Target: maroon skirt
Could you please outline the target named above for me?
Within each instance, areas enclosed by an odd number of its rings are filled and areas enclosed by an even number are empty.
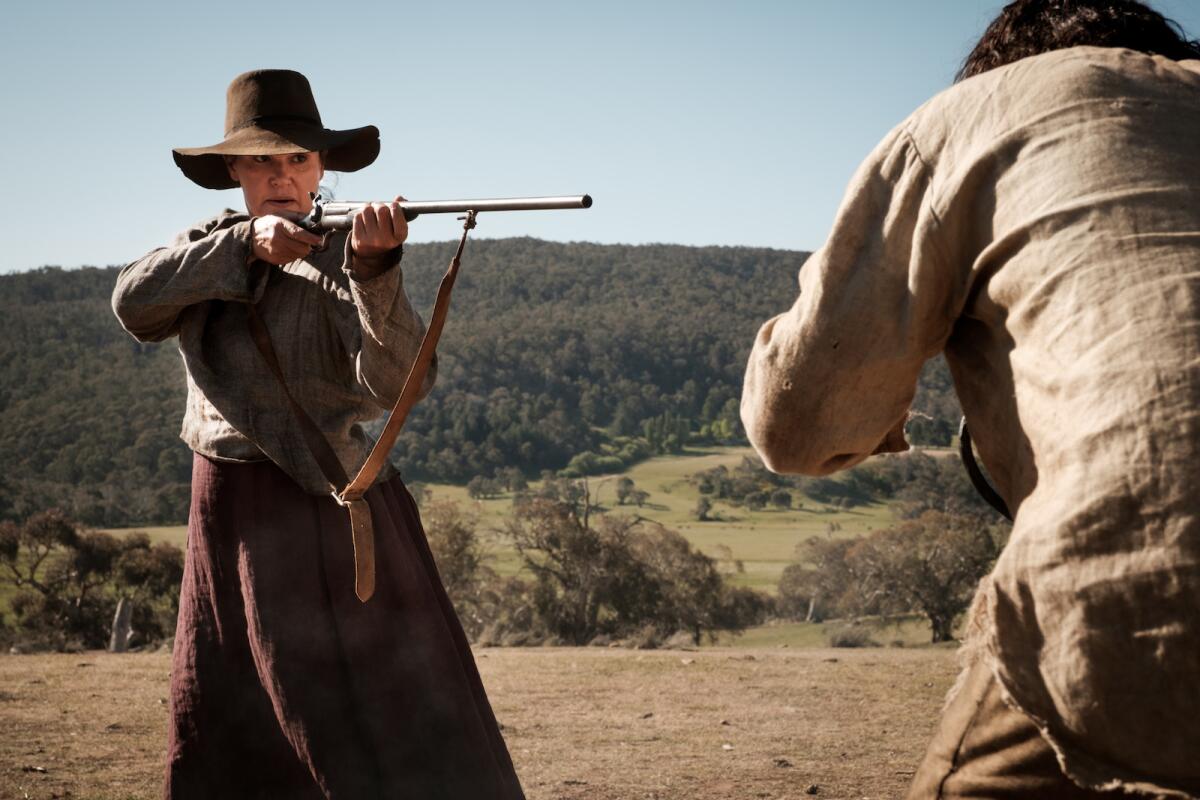
[[[355,597],[353,554],[348,514],[331,499],[306,494],[272,462],[222,463],[195,456],[188,544],[171,676],[169,741],[165,796],[172,800],[258,798],[365,800],[377,798],[518,799],[524,796],[482,685],[468,643],[439,578],[414,503],[398,477],[373,487],[367,494],[375,526],[377,589],[367,604]]]

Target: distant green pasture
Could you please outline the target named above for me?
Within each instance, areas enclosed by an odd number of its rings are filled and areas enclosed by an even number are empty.
[[[802,508],[752,511],[717,501],[710,512],[713,521],[698,522],[692,513],[701,495],[688,480],[690,475],[722,465],[732,469],[753,452],[750,448],[711,448],[649,459],[624,473],[650,495],[644,507],[616,504],[616,474],[587,478],[588,488],[602,513],[638,515],[679,532],[701,550],[719,561],[733,583],[775,593],[782,570],[794,560],[797,545],[810,537],[827,535],[831,522],[838,525],[832,536],[848,538],[888,526],[893,521],[888,507],[878,504],[850,509],[835,508],[796,494],[795,500]],[[479,528],[489,549],[489,564],[503,576],[521,573],[520,559],[504,534],[505,523],[511,517],[512,495],[482,500],[469,499],[465,486],[426,484],[430,501],[452,501],[478,515]],[[775,623],[752,628],[739,636],[721,635],[716,646],[767,648],[828,647],[828,629],[841,623]],[[882,645],[920,646],[929,643],[929,623],[920,617],[908,617],[895,621],[869,621],[874,641]],[[186,526],[145,527],[109,530],[117,535],[142,530],[154,541],[167,541],[182,547],[186,544]],[[741,560],[744,571],[737,572],[735,562]]]
[[[797,545],[810,537],[824,535],[832,522],[841,527],[832,534],[838,537],[856,536],[891,524],[891,512],[880,503],[848,510],[834,508],[797,494],[795,500],[804,507],[787,510],[768,509],[752,511],[717,501],[710,513],[712,521],[698,522],[693,513],[701,494],[688,480],[690,475],[722,465],[732,469],[753,452],[749,447],[726,447],[687,452],[681,455],[656,457],[636,465],[623,474],[634,480],[636,487],[651,494],[643,507],[616,504],[616,482],[620,474],[597,476],[586,479],[594,501],[607,513],[640,516],[679,532],[703,552],[722,561],[733,583],[774,593],[783,570],[794,558]],[[463,486],[426,484],[433,500],[448,500],[474,510],[491,540],[493,567],[502,574],[516,574],[520,568],[518,557],[501,533],[511,511],[512,497],[508,494],[493,499],[471,500]],[[741,561],[744,572],[736,572],[735,561]]]
[[[796,494],[795,501],[804,505],[788,510],[769,509],[752,511],[716,500],[711,511],[712,521],[698,522],[693,513],[701,494],[688,480],[690,475],[722,465],[732,469],[753,452],[749,447],[721,447],[652,458],[633,467],[624,474],[650,495],[644,507],[616,504],[616,474],[587,478],[592,499],[604,513],[637,515],[679,532],[705,553],[721,561],[732,583],[775,593],[782,570],[794,560],[797,545],[810,537],[826,535],[832,522],[837,524],[836,537],[851,537],[888,526],[893,521],[888,507],[878,504],[841,510]],[[482,500],[469,499],[465,486],[425,484],[432,501],[451,501],[478,514],[480,529],[490,550],[491,566],[504,576],[520,573],[519,558],[503,532],[512,510],[512,495]],[[186,540],[186,526],[119,528],[110,532],[144,531],[155,541],[168,541],[183,547]],[[739,560],[744,571],[736,571]]]
[[[144,526],[125,528],[103,529],[104,532],[116,535],[125,535],[138,532],[146,533],[153,543],[167,542],[175,545],[182,549],[186,549],[187,529],[186,524],[176,526]]]

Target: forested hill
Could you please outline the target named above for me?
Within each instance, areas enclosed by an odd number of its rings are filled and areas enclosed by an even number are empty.
[[[467,250],[442,345],[439,386],[416,410],[393,456],[409,479],[459,481],[518,468],[531,478],[548,469],[586,474],[693,443],[744,440],[736,411],[746,356],[759,324],[792,304],[803,253],[753,248],[563,244],[523,238],[472,241]],[[173,344],[139,345],[123,332],[108,307],[117,268],[43,269],[0,278],[0,514],[58,504],[92,525],[180,522],[185,518],[191,455],[177,437],[185,400],[181,361]],[[944,365],[929,368],[916,406],[935,418],[909,430],[925,441],[947,441],[958,413]],[[422,313],[428,310],[453,246],[445,243],[410,245],[404,259],[407,289]]]

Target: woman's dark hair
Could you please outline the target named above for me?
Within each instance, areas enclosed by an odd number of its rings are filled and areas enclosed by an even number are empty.
[[[1017,0],[1008,4],[987,29],[956,75],[956,82],[1033,55],[1076,46],[1122,47],[1179,60],[1200,58],[1200,43],[1188,40],[1180,26],[1147,6],[1134,0]]]

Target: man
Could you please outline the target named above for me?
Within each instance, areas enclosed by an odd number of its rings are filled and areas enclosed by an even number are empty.
[[[873,453],[904,450],[903,426],[923,362],[944,350],[980,454],[1016,519],[1010,542],[981,588],[973,616],[969,662],[913,785],[909,797],[1093,797],[1117,789],[1156,796],[1200,797],[1200,283],[1200,60],[1200,49],[1154,11],[1132,0],[1018,0],[1005,8],[968,59],[958,84],[929,101],[887,136],[855,174],[826,245],[805,264],[795,305],[760,329],[747,369],[741,413],[751,440],[771,469],[821,475],[851,466]]]

